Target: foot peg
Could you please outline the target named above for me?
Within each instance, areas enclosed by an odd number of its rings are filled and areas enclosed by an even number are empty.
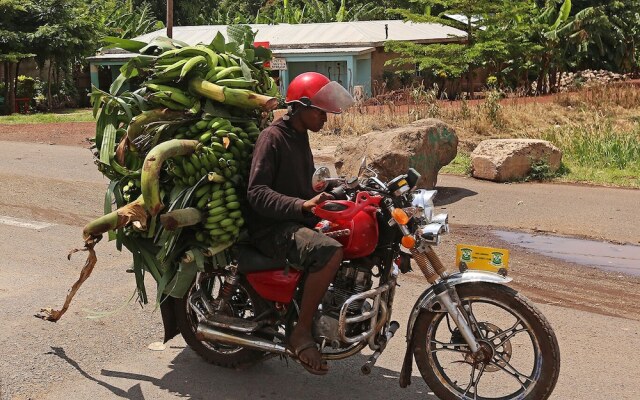
[[[365,375],[371,374],[371,370],[377,361],[378,357],[381,355],[389,341],[394,335],[397,330],[400,326],[397,321],[392,321],[385,335],[385,339],[381,344],[380,348],[373,353],[368,360],[361,368],[361,372]]]

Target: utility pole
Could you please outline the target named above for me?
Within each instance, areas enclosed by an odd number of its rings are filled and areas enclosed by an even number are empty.
[[[166,20],[167,36],[168,38],[172,38],[173,24],[173,0],[167,0],[167,22]]]

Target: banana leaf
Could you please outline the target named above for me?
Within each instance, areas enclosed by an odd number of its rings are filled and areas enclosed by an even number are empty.
[[[109,43],[109,45],[102,47],[100,51],[113,48],[120,48],[132,52],[137,52],[141,49],[148,45],[147,43],[140,41],[133,40],[129,39],[125,39],[117,37],[106,36],[103,39],[104,42]]]
[[[185,263],[180,262],[178,265],[178,269],[173,279],[167,286],[165,290],[165,294],[177,298],[181,298],[188,290],[196,276],[198,269],[195,262]]]
[[[209,47],[216,51],[216,52],[221,53],[225,51],[225,39],[223,35],[219,32],[218,32],[211,43],[210,43]]]

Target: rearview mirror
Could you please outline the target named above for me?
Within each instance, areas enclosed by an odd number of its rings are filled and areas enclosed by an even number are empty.
[[[330,170],[326,167],[319,167],[314,173],[312,177],[312,187],[314,191],[319,193],[323,191],[327,188],[328,184],[328,180],[330,177]]]
[[[366,156],[364,156],[361,161],[361,162],[357,176],[359,177],[363,174],[367,167],[367,163]]]

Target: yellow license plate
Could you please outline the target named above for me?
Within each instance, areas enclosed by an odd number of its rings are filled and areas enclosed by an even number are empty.
[[[509,250],[497,248],[477,246],[462,244],[458,244],[456,248],[456,265],[463,271],[468,269],[488,271],[501,274],[506,275],[508,269],[509,259]]]

